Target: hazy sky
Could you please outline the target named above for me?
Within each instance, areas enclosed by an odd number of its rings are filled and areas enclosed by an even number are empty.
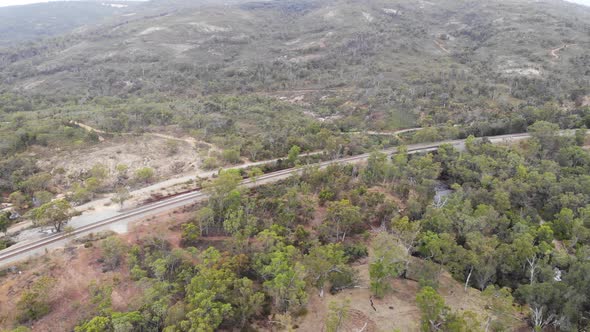
[[[19,5],[33,3],[43,2],[47,2],[47,0],[43,1],[44,0],[0,0],[0,7],[4,6]],[[565,0],[568,1],[573,2],[590,6],[590,0]]]
[[[42,2],[46,2],[47,1],[31,0],[0,0],[0,6],[5,6],[20,5],[25,4]]]

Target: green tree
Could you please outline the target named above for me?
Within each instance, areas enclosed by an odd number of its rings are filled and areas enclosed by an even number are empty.
[[[550,123],[545,121],[537,121],[532,125],[528,127],[528,131],[531,135],[533,139],[533,143],[537,144],[539,156],[544,159],[552,155],[557,152],[561,145],[561,139],[558,134],[559,128],[557,124]]]
[[[264,174],[262,170],[258,167],[253,167],[247,171],[247,175],[249,179],[251,179],[253,183],[256,183],[257,178],[263,175]]]
[[[102,181],[108,177],[109,172],[108,168],[105,165],[98,163],[94,165],[93,166],[89,172],[90,176]]]
[[[79,326],[75,327],[75,332],[98,332],[113,331],[110,318],[102,316],[97,316]]]
[[[455,260],[463,257],[462,248],[456,244],[454,236],[448,233],[436,234],[431,232],[427,232],[420,237],[422,243],[419,249],[420,253],[425,257],[433,260],[441,264],[441,268]]]
[[[304,280],[306,273],[305,267],[301,263],[297,262],[298,250],[292,246],[286,246],[271,252],[268,256],[268,262],[261,267],[259,272],[265,280],[263,284],[265,290],[273,299],[274,307],[279,312],[293,311],[299,308],[305,304],[307,300],[307,294],[305,290],[306,284]]]
[[[199,332],[204,332],[215,331],[225,318],[232,316],[232,307],[227,298],[230,293],[231,286],[234,282],[236,276],[229,270],[204,267],[199,272],[191,281],[187,288],[186,301],[187,299],[188,312],[186,316],[187,320],[180,323],[183,330]]]
[[[245,149],[248,154],[249,154],[251,162],[252,161],[257,161],[259,155],[262,150],[263,152],[264,146],[259,141],[255,141],[248,144],[246,144]]]
[[[117,172],[117,176],[122,179],[127,177],[127,173],[129,169],[129,166],[125,164],[119,164],[117,165],[116,165],[115,169]]]
[[[525,233],[517,237],[516,237],[510,247],[510,251],[511,255],[519,260],[520,266],[525,265],[525,267],[528,271],[528,275],[530,284],[534,283],[536,279],[536,274],[539,268],[540,259],[541,254],[539,248],[535,246],[535,240],[532,235]]]
[[[252,235],[255,231],[257,222],[257,218],[253,214],[249,213],[248,209],[241,206],[236,209],[233,209],[228,212],[225,219],[223,223],[224,230],[228,233],[232,235],[242,234],[248,237]]]
[[[240,278],[242,279],[237,279],[233,286],[234,295],[232,297],[232,305],[234,306],[235,314],[239,322],[239,326],[243,328],[251,317],[259,313],[262,309],[264,302],[264,294],[255,290],[254,284],[249,278]]]
[[[204,208],[199,209],[195,215],[195,220],[199,228],[199,236],[203,236],[203,233],[208,234],[209,232],[209,228],[214,225],[214,221],[215,213],[212,208],[206,207],[202,207]]]
[[[69,198],[71,201],[75,203],[80,204],[90,201],[92,199],[93,195],[87,188],[82,185],[78,183],[74,183],[71,189],[73,193]]]
[[[116,312],[111,315],[111,323],[113,327],[113,332],[131,332],[145,329],[144,322],[144,317],[137,311],[121,313],[122,312]]]
[[[0,212],[0,232],[2,233],[6,233],[11,223],[9,216],[9,213]]]
[[[559,282],[545,282],[526,285],[521,286],[516,292],[517,296],[529,305],[531,321],[535,331],[540,331],[545,327],[555,322],[557,322],[563,317],[562,312],[567,298],[566,293],[567,289],[567,285]]]
[[[37,191],[39,192],[35,192],[33,196],[36,201],[36,203],[41,205],[50,202],[54,197],[54,196],[51,192],[45,191]]]
[[[590,278],[587,277],[590,275],[590,262],[586,260],[580,260],[580,261],[573,263],[563,280],[569,287],[566,296],[567,302],[563,309],[563,313],[568,319],[568,327],[573,330],[575,329],[580,330],[588,326],[588,316],[590,313],[590,299],[588,295],[590,291]],[[579,254],[583,256],[588,254],[580,252]]]
[[[230,164],[237,164],[241,162],[240,155],[238,151],[234,149],[227,149],[222,152],[222,157],[224,161]]]
[[[114,203],[119,204],[121,210],[123,207],[125,202],[132,198],[133,197],[130,193],[128,188],[126,187],[121,187],[116,190],[115,194],[112,199],[111,199]]]
[[[446,310],[447,310],[444,299],[432,288],[427,286],[418,292],[416,299],[417,305],[421,312],[421,331],[425,331],[425,332],[442,330],[441,327],[444,322],[443,316]]]
[[[13,204],[15,208],[21,210],[26,208],[29,204],[29,199],[22,192],[18,191],[11,193],[8,198],[9,202]]]
[[[344,199],[342,200],[328,203],[326,218],[322,226],[323,226],[324,232],[334,237],[336,241],[345,241],[346,235],[359,226],[361,219],[360,208],[351,204],[350,200]]]
[[[562,240],[567,240],[572,238],[573,234],[573,230],[577,224],[581,224],[580,220],[575,218],[574,212],[568,208],[563,208],[555,217],[555,219],[552,224],[553,231],[557,239]]]
[[[374,252],[371,258],[371,262],[369,266],[370,286],[371,290],[376,297],[383,297],[390,287],[390,278],[399,276],[404,270],[405,262],[407,258],[405,251],[398,242],[396,238],[389,234],[383,232],[378,234],[373,241]]]
[[[402,245],[406,252],[405,257],[406,257],[404,270],[407,271],[412,253],[416,244],[417,244],[417,239],[420,233],[421,225],[419,221],[411,222],[407,216],[399,218],[393,218],[391,225],[392,231],[395,237],[401,245]]]
[[[241,199],[241,193],[238,186],[242,180],[239,170],[230,169],[230,170],[221,171],[218,177],[204,184],[204,191],[209,194],[209,206],[214,212],[216,222],[217,221],[221,221],[226,215],[226,213],[234,207],[239,206]]]
[[[486,237],[479,233],[470,233],[467,237],[467,245],[468,247],[474,255],[475,260],[473,266],[474,270],[473,272],[478,288],[483,291],[496,275],[499,263],[497,258],[497,254],[496,250],[500,242],[494,237]]]
[[[93,177],[89,177],[91,178],[86,179],[84,183],[85,188],[90,192],[93,193],[97,193],[102,185],[102,180],[98,179],[100,178]]]
[[[111,307],[112,305],[112,298],[113,285],[110,283],[102,283],[98,284],[96,281],[92,281],[88,288],[89,293],[91,297],[91,303],[95,305],[98,312],[102,315],[109,315],[112,311]]]
[[[332,273],[346,273],[347,267],[346,265],[347,261],[345,254],[342,248],[339,244],[330,244],[323,246],[318,246],[314,247],[310,250],[309,254],[305,256],[303,261],[311,284],[318,288],[320,291],[320,296],[323,296],[324,288],[326,282]]]
[[[576,145],[580,146],[584,146],[586,139],[587,132],[588,130],[584,127],[575,131],[575,139]]]
[[[59,199],[45,204],[41,206],[33,211],[33,215],[34,219],[38,221],[40,225],[49,225],[53,227],[56,232],[60,232],[63,226],[67,224],[73,215],[72,207],[67,201],[63,199]]]
[[[499,288],[496,286],[489,286],[481,293],[486,303],[486,307],[491,310],[485,314],[487,315],[485,324],[486,328],[495,331],[504,331],[508,330],[516,323],[517,319],[514,315],[514,300],[510,289],[506,288]]]
[[[365,181],[368,185],[373,185],[385,181],[388,169],[387,155],[378,152],[374,152],[369,155],[369,158],[367,164],[363,171],[363,177]]]
[[[19,184],[19,188],[23,190],[26,193],[30,195],[37,191],[47,190],[48,186],[52,179],[51,174],[42,172],[29,177],[24,181]]]
[[[329,311],[326,320],[326,332],[337,332],[342,330],[344,323],[348,317],[350,308],[350,299],[345,299],[344,301],[339,303],[334,301],[331,301],[328,306]]]
[[[117,268],[120,264],[124,256],[127,251],[127,246],[119,237],[115,236],[110,236],[102,241],[101,244],[102,253],[104,262],[103,263],[105,267],[109,270],[113,270]]]
[[[301,151],[301,149],[299,146],[295,145],[293,145],[290,149],[288,153],[287,162],[291,165],[295,165],[298,163],[298,159]]]

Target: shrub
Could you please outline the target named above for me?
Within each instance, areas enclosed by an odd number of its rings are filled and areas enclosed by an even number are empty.
[[[227,149],[222,152],[222,157],[225,162],[232,164],[236,164],[241,162],[240,155],[238,151],[234,149]]]
[[[49,313],[51,309],[49,302],[49,298],[48,293],[55,281],[54,279],[44,276],[39,279],[33,284],[31,288],[23,293],[17,304],[17,308],[19,311],[17,318],[20,323],[28,323],[38,319]]]
[[[152,181],[154,179],[155,173],[153,169],[149,167],[142,167],[144,168],[137,169],[135,172],[135,178],[137,182],[148,183]]]
[[[351,245],[347,245],[344,249],[344,252],[349,262],[353,262],[368,256],[368,250],[366,246],[362,244],[349,244]]]
[[[103,255],[104,265],[107,270],[113,270],[117,268],[120,264],[126,251],[126,246],[120,238],[115,236],[112,236],[105,239],[101,244]]]

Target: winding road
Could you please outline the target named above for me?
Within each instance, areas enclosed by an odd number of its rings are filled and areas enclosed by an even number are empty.
[[[90,221],[83,225],[77,225],[73,231],[67,234],[62,233],[52,234],[40,239],[18,243],[0,252],[0,266],[5,266],[32,257],[44,254],[48,250],[65,246],[71,239],[100,231],[110,229],[115,226],[126,227],[131,223],[148,217],[172,211],[185,206],[189,206],[207,198],[207,194],[202,191],[194,191],[147,204],[124,212],[120,212],[113,216],[101,217],[99,212],[96,212],[94,218],[86,218]],[[241,186],[248,187],[258,186],[283,180],[295,174],[300,174],[306,168],[292,168],[261,175],[254,180],[246,179],[241,182]],[[465,139],[449,140],[432,143],[407,145],[408,153],[420,153],[434,151],[444,144],[449,144],[459,149],[464,149]],[[359,155],[342,158],[309,165],[306,167],[315,167],[324,168],[336,164],[359,163],[367,160],[370,154],[366,153]],[[522,133],[487,137],[493,143],[508,143],[528,138],[530,134]],[[380,152],[390,155],[397,153],[397,147],[381,150]]]

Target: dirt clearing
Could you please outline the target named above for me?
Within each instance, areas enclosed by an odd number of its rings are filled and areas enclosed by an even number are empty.
[[[66,179],[75,181],[81,177],[96,164],[103,164],[109,171],[109,179],[111,183],[117,177],[116,165],[127,165],[129,176],[133,176],[133,172],[138,168],[149,167],[155,169],[157,177],[165,178],[189,172],[199,171],[201,162],[206,152],[200,153],[195,149],[194,145],[181,139],[173,140],[164,136],[140,135],[142,136],[126,136],[116,137],[105,141],[93,147],[84,150],[66,151],[55,150],[51,151],[42,150],[36,151],[39,156],[38,164],[41,169],[51,172],[62,169]]]
[[[345,290],[334,295],[326,292],[323,298],[320,298],[316,290],[312,290],[309,295],[308,312],[298,323],[298,331],[323,331],[325,327],[325,319],[328,313],[328,306],[331,301],[342,302],[349,298],[350,302],[349,318],[344,322],[344,331],[358,331],[362,330],[366,332],[389,331],[397,330],[402,331],[419,331],[420,313],[415,300],[416,296],[419,291],[419,285],[415,281],[403,279],[394,279],[391,283],[392,291],[382,299],[372,298],[369,288],[369,263],[364,263],[355,267],[359,273],[360,281],[358,288]],[[455,312],[459,313],[470,311],[478,315],[483,322],[482,317],[486,317],[491,314],[486,308],[486,302],[479,291],[471,288],[465,292],[462,284],[454,280],[445,270],[440,276],[438,291],[444,298],[447,305]]]

